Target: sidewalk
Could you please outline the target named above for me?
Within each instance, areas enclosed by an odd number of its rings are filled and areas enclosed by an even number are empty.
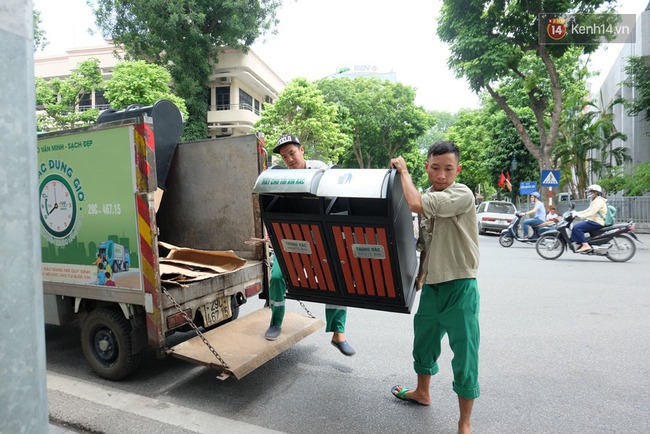
[[[82,434],[100,433],[105,434],[124,434],[150,432],[165,434],[203,434],[214,433],[218,426],[218,431],[233,434],[276,434],[280,432],[266,428],[204,412],[169,402],[124,391],[105,385],[99,385],[60,374],[47,372],[47,381],[50,423],[49,434],[75,433]]]

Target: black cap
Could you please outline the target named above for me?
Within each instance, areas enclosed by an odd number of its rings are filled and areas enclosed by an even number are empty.
[[[279,153],[280,149],[284,146],[288,144],[295,144],[299,146],[301,146],[300,142],[297,136],[296,136],[289,134],[283,134],[278,140],[274,149],[273,150],[274,153]]]

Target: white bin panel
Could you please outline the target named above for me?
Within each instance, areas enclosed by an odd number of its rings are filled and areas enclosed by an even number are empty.
[[[386,169],[329,169],[323,175],[318,184],[316,195],[320,197],[372,198],[386,198],[390,170]]]
[[[298,170],[270,168],[260,174],[255,184],[253,192],[263,194],[279,194],[298,193],[315,195],[318,183],[325,169],[306,169]]]

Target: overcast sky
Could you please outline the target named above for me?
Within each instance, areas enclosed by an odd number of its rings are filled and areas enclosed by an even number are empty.
[[[286,82],[297,76],[315,80],[336,72],[338,68],[345,67],[361,69],[369,67],[381,72],[395,72],[398,81],[417,88],[416,103],[428,109],[454,112],[462,108],[478,108],[478,98],[469,89],[464,79],[456,79],[447,67],[448,49],[436,36],[435,31],[441,0],[401,0],[397,2],[378,2],[374,0],[286,0],[278,13],[279,23],[276,35],[268,35],[256,43],[251,49]],[[103,44],[100,35],[90,36],[87,29],[95,28],[91,11],[84,0],[33,0],[35,8],[40,10],[44,29],[50,43],[44,52],[36,55],[63,54],[67,49]],[[592,56],[592,67],[601,71],[601,77],[592,80],[595,90],[599,87],[620,50],[621,44],[611,44],[605,49],[601,49]],[[647,6],[649,0],[619,0],[619,12],[638,14]]]

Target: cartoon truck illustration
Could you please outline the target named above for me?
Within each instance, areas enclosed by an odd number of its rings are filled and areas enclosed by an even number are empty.
[[[105,259],[111,267],[114,273],[121,271],[128,271],[130,267],[130,256],[128,248],[111,240],[107,240],[99,244],[97,251],[97,257]]]

